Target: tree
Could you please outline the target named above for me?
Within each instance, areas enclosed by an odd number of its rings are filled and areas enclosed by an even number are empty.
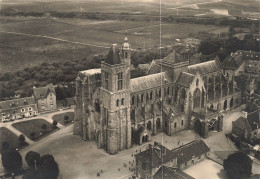
[[[53,123],[53,127],[56,127],[57,125],[57,121],[55,120],[54,119],[52,125]]]
[[[23,179],[40,179],[40,176],[39,178],[37,170],[32,169],[28,169],[24,174],[22,178]]]
[[[33,140],[34,140],[35,136],[35,132],[31,132],[30,135]]]
[[[53,156],[48,154],[45,155],[44,155],[40,158],[39,173],[40,177],[46,179],[44,178],[49,179],[55,179],[57,178],[59,174],[59,170],[58,165],[55,160]]]
[[[18,138],[19,141],[22,145],[25,141],[25,137],[22,133]]]
[[[65,122],[66,121],[70,119],[69,118],[66,114],[64,117]]]
[[[10,151],[2,153],[2,164],[4,168],[15,173],[21,169],[22,165],[22,157],[18,151],[14,150],[10,150]]]
[[[227,159],[224,160],[224,169],[227,173],[228,177],[232,179],[234,178],[239,179],[243,179],[248,178],[251,176],[252,172],[251,173],[252,167],[252,160],[247,155],[242,152],[237,152],[233,154],[230,154]]]
[[[34,169],[37,169],[37,167],[39,164],[40,158],[40,154],[36,152],[32,151],[30,151],[26,154],[25,158],[26,162],[27,162],[28,166]]]

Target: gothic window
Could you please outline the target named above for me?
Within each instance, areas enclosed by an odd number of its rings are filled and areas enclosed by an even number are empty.
[[[94,106],[95,104],[95,111],[100,112],[100,105],[98,100],[96,100]]]
[[[121,101],[121,105],[124,105],[124,98],[122,98]]]
[[[203,88],[202,91],[202,96],[201,107],[204,107],[205,97],[205,92]]]
[[[161,97],[161,89],[159,89],[159,97]]]
[[[118,75],[118,90],[121,90],[123,87],[123,73],[121,72],[119,73],[118,73],[117,77]]]
[[[177,127],[177,123],[175,121],[174,126],[175,129]]]
[[[116,102],[116,106],[119,106],[119,99],[117,99]]]
[[[175,88],[174,101],[177,102],[177,98],[179,89],[178,87]]]
[[[168,86],[167,91],[167,95],[171,94],[170,93],[170,88]]]
[[[136,104],[135,103],[135,97],[133,95],[132,100],[132,105]]]
[[[184,125],[184,121],[182,119],[181,123],[182,127]]]
[[[104,85],[105,89],[108,89],[108,74],[109,73],[105,72],[105,87]]]
[[[126,52],[124,52],[124,58],[128,58],[128,53]]]
[[[150,100],[152,100],[153,96],[153,92],[151,90],[150,95]]]
[[[200,107],[200,94],[201,96],[200,91],[197,87],[195,91],[194,90],[193,99],[193,108],[196,108]]]

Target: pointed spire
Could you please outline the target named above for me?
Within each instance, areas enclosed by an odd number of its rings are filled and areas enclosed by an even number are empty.
[[[120,64],[121,62],[120,56],[120,52],[117,46],[117,44],[112,44],[111,48],[110,49],[109,53],[105,61],[107,63],[111,65]]]

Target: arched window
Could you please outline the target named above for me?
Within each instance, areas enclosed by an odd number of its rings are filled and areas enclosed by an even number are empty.
[[[96,100],[94,106],[95,104],[95,111],[100,112],[100,105],[98,100]]]
[[[159,97],[161,97],[161,89],[159,89]]]
[[[151,90],[150,95],[150,100],[152,100],[153,96],[153,92]]]
[[[124,105],[124,98],[122,98],[121,101],[121,105]]]
[[[200,91],[197,87],[193,94],[193,108],[197,108],[200,107],[200,94],[201,96]]]
[[[132,105],[136,104],[135,103],[135,97],[133,95],[132,100]]]
[[[184,125],[184,121],[182,119],[181,123],[182,127]]]
[[[178,87],[175,88],[174,101],[177,102],[178,93],[179,89]]]
[[[117,99],[116,102],[116,106],[119,106],[119,99]]]
[[[128,58],[128,54],[125,50],[124,54],[124,58]]]
[[[175,129],[177,127],[177,123],[175,121],[174,126]]]
[[[142,93],[141,98],[141,103],[143,103],[143,101],[144,95]]]
[[[167,91],[167,95],[171,94],[170,93],[170,88],[168,86]]]

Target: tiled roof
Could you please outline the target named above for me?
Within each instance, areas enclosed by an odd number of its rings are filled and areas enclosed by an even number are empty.
[[[248,132],[251,132],[252,130],[252,129],[247,119],[242,117],[238,118],[235,122],[234,120],[233,124],[234,125],[240,128],[240,129],[244,129]]]
[[[157,168],[163,164],[168,162],[176,158],[177,157],[173,156],[171,150],[170,150],[163,146],[158,144],[159,145],[153,145],[155,146],[149,145],[149,148],[144,151],[141,152],[135,155],[136,159],[137,160],[145,163],[153,168]]]
[[[220,66],[216,61],[217,60],[213,60],[209,61],[193,65],[188,66],[188,72],[194,74],[194,75],[198,72],[200,73],[198,74],[204,75],[215,72],[220,71],[221,71],[221,67]]]
[[[25,97],[27,98],[11,99],[13,100],[1,101],[0,104],[0,110],[3,110],[13,108],[21,107],[33,104],[36,104],[35,98],[33,97]]]
[[[249,113],[248,112],[247,119],[247,120],[250,125],[252,130],[255,130],[260,127],[260,112],[258,109],[257,111]]]
[[[176,82],[176,83],[186,87],[189,87],[193,80],[195,76],[195,75],[185,72],[181,72],[181,73],[178,78]]]
[[[187,174],[181,171],[180,169],[174,168],[169,167],[162,165],[155,174],[154,173],[153,179],[194,179],[194,178]]]
[[[184,164],[185,163],[191,160],[193,156],[197,157],[202,155],[209,151],[210,150],[203,140],[198,140],[191,142],[178,148],[172,150],[173,154],[173,155],[177,157],[177,161],[178,165]]]
[[[136,92],[146,90],[151,88],[158,87],[162,85],[170,82],[170,80],[167,74],[167,72],[162,72],[160,73],[154,74],[141,77],[137,78],[131,79],[130,83],[130,87],[132,92]]]
[[[52,85],[48,85],[48,86],[36,88],[32,89],[34,90],[34,95],[36,99],[44,98],[49,94],[47,93],[51,92],[55,94],[56,94],[55,91],[55,90]]]
[[[105,58],[105,63],[112,65],[119,64],[121,63],[120,52],[120,51],[117,46],[117,44],[113,44],[110,50],[106,59]]]

